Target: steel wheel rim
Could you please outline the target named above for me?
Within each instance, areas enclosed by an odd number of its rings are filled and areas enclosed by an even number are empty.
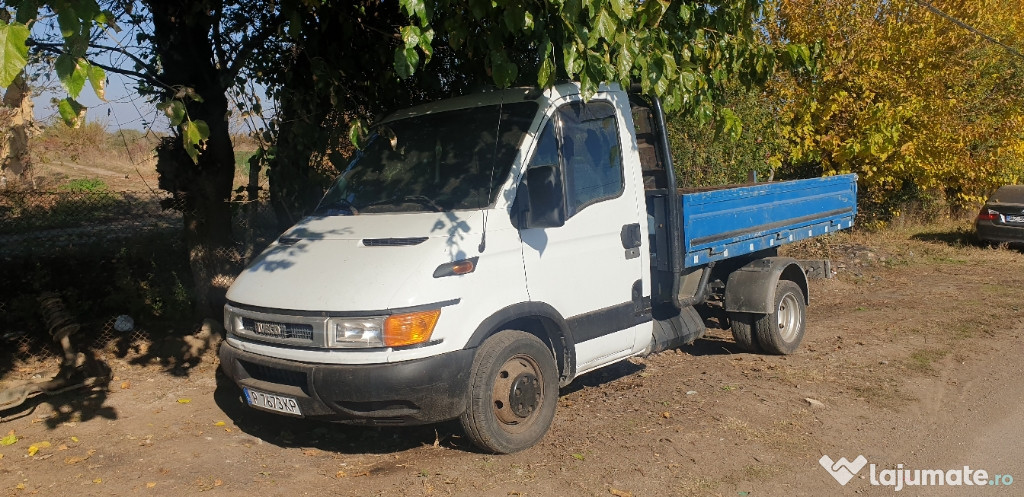
[[[543,402],[543,378],[538,363],[531,357],[524,355],[516,355],[505,361],[497,371],[492,391],[492,400],[491,404],[494,415],[504,430],[511,433],[518,433],[526,430],[541,410]],[[514,393],[525,391],[531,394],[529,399],[519,398],[515,405]],[[528,412],[525,416],[517,413]],[[534,385],[533,391],[528,387]]]
[[[797,336],[799,330],[800,318],[800,304],[796,297],[793,293],[790,292],[785,294],[779,303],[777,311],[778,321],[777,320],[778,331],[782,339],[786,342],[792,342]]]

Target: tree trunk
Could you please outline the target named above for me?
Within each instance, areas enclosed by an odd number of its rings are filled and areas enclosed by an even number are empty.
[[[0,141],[0,188],[6,187],[8,182],[24,185],[30,185],[32,181],[32,170],[28,144],[28,139],[33,123],[33,105],[30,89],[23,72],[18,75],[7,89],[3,99],[3,105],[0,109],[0,136],[6,137]]]
[[[214,48],[211,42],[212,22],[206,2],[198,1],[170,2],[151,0],[147,4],[153,16],[154,44],[163,70],[158,79],[171,87],[164,90],[164,98],[172,98],[184,88],[191,88],[201,97],[201,101],[184,98],[189,119],[205,121],[211,133],[196,164],[186,155],[180,138],[166,145],[159,157],[160,187],[174,194],[184,217],[186,241],[193,275],[195,312],[199,318],[221,316],[226,289],[234,275],[231,212],[230,199],[235,168],[234,157],[227,119],[228,103],[223,69],[216,66]]]

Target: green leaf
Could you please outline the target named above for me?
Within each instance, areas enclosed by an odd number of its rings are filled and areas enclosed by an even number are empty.
[[[57,13],[58,23],[61,33],[64,38],[68,38],[78,34],[82,33],[82,23],[76,15],[73,9],[71,9],[70,5],[62,4],[60,9]]]
[[[517,65],[510,61],[503,50],[497,50],[490,53],[492,78],[498,88],[507,88],[514,82],[518,73],[518,69]]]
[[[24,25],[16,22],[8,24],[0,21],[0,87],[8,87],[21,72],[27,63],[28,49],[25,43],[29,35],[29,29]]]
[[[102,68],[90,64],[88,70],[88,78],[94,92],[100,100],[106,101],[105,96],[106,79],[105,72]]]
[[[209,136],[209,129],[204,121],[195,121],[191,120],[186,122],[182,125],[182,135],[183,145],[187,154],[190,156],[194,163],[198,163],[198,157],[200,152],[204,147],[204,142]],[[183,398],[178,401],[182,402]]]
[[[537,81],[539,86],[542,88],[548,87],[554,84],[555,78],[555,72],[556,68],[553,59],[549,56],[543,59],[538,72],[538,77]]]
[[[348,132],[349,139],[356,148],[362,150],[366,145],[365,140],[367,136],[367,127],[365,121],[362,119],[357,119],[350,125],[349,134]]]
[[[169,118],[171,127],[177,127],[185,120],[185,105],[179,100],[169,100],[160,103],[157,105],[157,109],[162,111]]]
[[[414,74],[419,61],[419,56],[415,49],[410,49],[403,47],[398,47],[395,52],[395,56],[394,67],[400,78],[407,79]]]
[[[598,14],[594,22],[594,30],[596,35],[610,41],[614,39],[618,27],[613,17],[606,9],[602,9]]]
[[[7,446],[15,444],[18,440],[18,437],[12,432],[0,439],[0,446]]]
[[[85,59],[75,58],[66,54],[62,54],[57,59],[55,63],[56,72],[60,81],[65,87],[72,98],[77,98],[83,88],[88,77],[89,64]]]
[[[419,45],[421,31],[419,27],[413,26],[405,26],[400,29],[401,37],[407,49],[408,48],[414,48]]]
[[[58,113],[66,124],[72,128],[79,128],[84,122],[86,112],[86,108],[72,98],[65,98],[58,103]]]

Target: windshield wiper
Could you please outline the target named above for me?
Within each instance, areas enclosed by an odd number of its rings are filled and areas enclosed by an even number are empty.
[[[442,212],[445,210],[433,200],[423,195],[405,195],[403,196],[398,196],[369,203],[363,208],[372,206],[397,202],[413,202],[433,208],[435,212]]]

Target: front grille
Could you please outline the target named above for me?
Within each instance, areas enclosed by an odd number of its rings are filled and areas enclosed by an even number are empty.
[[[307,386],[307,377],[305,373],[297,371],[286,370],[264,365],[258,364],[243,360],[239,360],[240,365],[242,366],[248,376],[256,380],[279,385],[286,385],[301,388],[305,393]]]
[[[279,323],[257,320],[250,318],[242,318],[242,328],[257,335],[272,338],[312,340],[313,334],[313,326],[309,324]]]

